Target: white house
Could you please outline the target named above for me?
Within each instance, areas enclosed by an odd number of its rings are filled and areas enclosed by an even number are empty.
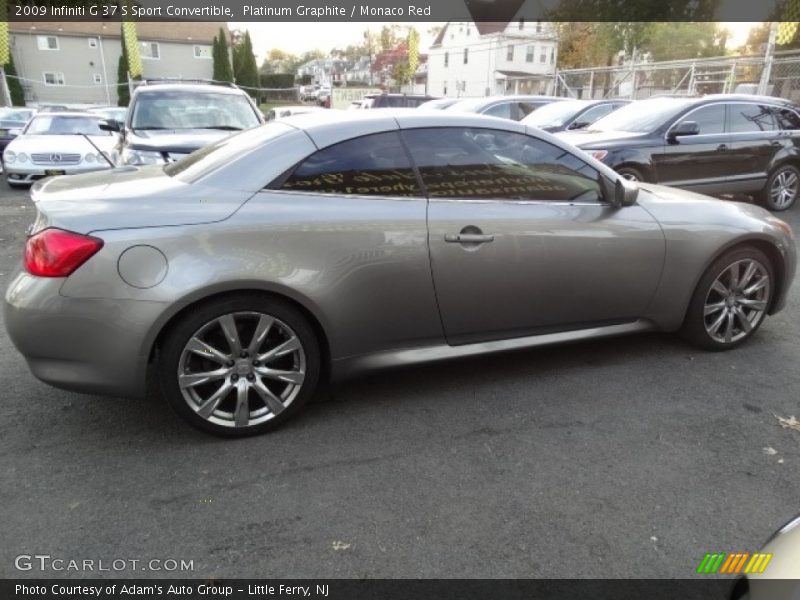
[[[479,97],[502,94],[533,94],[546,93],[552,89],[556,66],[558,43],[557,32],[550,22],[521,20],[509,22],[448,22],[439,34],[430,49],[428,58],[427,91],[430,95]]]

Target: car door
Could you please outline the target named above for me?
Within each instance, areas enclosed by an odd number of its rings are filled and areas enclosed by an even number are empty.
[[[730,171],[729,164],[730,156],[729,137],[725,131],[726,111],[725,104],[717,103],[702,106],[690,111],[675,121],[669,129],[684,121],[695,121],[700,129],[698,134],[671,138],[668,130],[662,152],[654,154],[653,159],[655,164],[658,183],[670,185],[707,193],[717,193],[724,191]]]
[[[653,217],[639,206],[616,208],[601,199],[598,172],[575,154],[526,134],[486,128],[445,127],[403,130],[403,136],[420,173],[429,200],[428,219],[430,258],[437,300],[448,343],[455,345],[630,321],[643,315],[658,283],[664,256],[664,237]]]
[[[728,103],[727,122],[727,130],[730,136],[729,165],[729,176],[731,184],[735,184],[740,191],[751,191],[760,189],[765,185],[773,155],[778,153],[787,140],[777,123],[771,107],[763,104],[744,102]]]

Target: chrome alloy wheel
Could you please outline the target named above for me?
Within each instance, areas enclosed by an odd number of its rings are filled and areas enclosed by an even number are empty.
[[[189,407],[205,420],[218,425],[238,428],[257,425],[272,419],[286,409],[299,394],[305,378],[306,356],[300,339],[290,327],[277,318],[259,312],[237,312],[218,317],[197,330],[184,347],[179,360],[177,374],[180,391]]]
[[[707,334],[717,343],[730,344],[746,337],[760,322],[764,317],[770,297],[770,279],[768,270],[757,260],[747,258],[735,262],[724,269],[711,285],[704,303],[704,323]]]
[[[791,205],[795,200],[800,189],[800,180],[796,172],[792,169],[785,169],[777,173],[773,180],[769,190],[771,205],[776,209],[783,209]]]

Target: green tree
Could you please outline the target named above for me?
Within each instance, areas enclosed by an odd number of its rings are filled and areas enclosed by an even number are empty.
[[[726,50],[727,31],[716,23],[710,22],[662,22],[653,24],[648,39],[642,45],[642,49],[650,53],[654,61],[660,61],[719,56],[724,55]]]
[[[213,79],[216,81],[229,82],[233,82],[233,72],[231,64],[226,35],[222,27],[220,28],[219,35],[214,38],[212,47],[213,69]]]
[[[13,106],[25,106],[25,96],[23,88],[18,78],[13,59],[13,55],[9,51],[9,62],[5,66],[5,71],[7,78],[7,82],[10,95],[10,101]]]
[[[130,100],[130,92],[128,80],[128,59],[126,45],[123,37],[121,40],[122,52],[120,56],[118,64],[117,91],[118,100],[117,101],[119,106],[128,107]]]
[[[241,41],[233,48],[234,60],[234,77],[237,85],[246,88],[251,96],[256,97],[258,92],[254,89],[247,89],[248,88],[257,88],[259,84],[258,66],[254,55],[249,31],[246,31]]]

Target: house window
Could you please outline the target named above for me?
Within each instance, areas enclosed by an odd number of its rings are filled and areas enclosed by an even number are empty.
[[[444,67],[448,67],[449,65],[449,52],[445,52],[444,57]]]
[[[65,85],[65,80],[63,72],[44,72],[43,75],[45,85],[50,86],[61,86]]]
[[[507,61],[513,61],[514,57],[514,46],[513,44],[509,44],[507,48]]]
[[[140,42],[140,54],[143,59],[151,59],[155,60],[160,59],[160,50],[158,42]]]
[[[59,50],[59,42],[58,37],[54,36],[37,36],[37,45],[40,50]]]
[[[533,45],[528,45],[526,49],[526,62],[529,63],[533,63],[535,58],[535,46]]]
[[[193,50],[194,58],[201,59],[212,59],[212,46],[206,46],[194,45]]]
[[[467,48],[464,49],[463,60],[463,64],[468,64],[469,53],[469,49]]]
[[[518,28],[519,26],[519,30],[523,30],[524,28],[525,23],[524,19],[521,18],[519,21]]]
[[[547,61],[547,47],[542,46],[540,56],[540,63],[545,64]]]
[[[443,87],[443,96],[446,96],[448,90],[446,82]]]
[[[555,48],[553,47],[551,47],[550,52],[550,64],[554,64],[555,62]]]
[[[102,75],[97,73],[96,73],[94,74],[93,75],[93,80],[95,84],[102,84]]]
[[[536,31],[537,33],[541,33],[542,31],[542,25],[541,20],[537,20],[536,27]]]
[[[97,48],[98,46],[98,42],[97,38],[96,38],[91,37],[87,40],[89,48]]]

